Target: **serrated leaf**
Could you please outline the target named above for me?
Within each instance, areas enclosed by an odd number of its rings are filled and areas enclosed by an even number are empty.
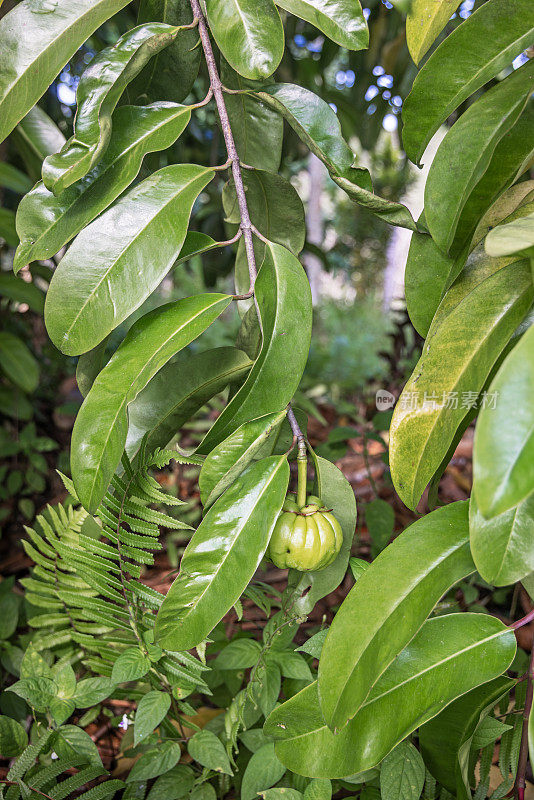
[[[19,756],[28,744],[28,737],[23,727],[16,721],[5,715],[0,715],[0,753],[3,758],[13,758]]]
[[[73,697],[77,708],[88,708],[101,702],[105,699],[110,696],[115,687],[114,682],[109,678],[99,677],[87,678],[79,681],[76,687],[76,691]]]
[[[319,692],[322,713],[329,726],[339,730],[357,711],[382,673],[415,634],[440,598],[450,586],[475,570],[469,550],[468,513],[467,503],[460,502],[438,509],[410,526],[385,549],[362,575],[342,604],[331,626],[322,651],[319,666]],[[382,590],[387,584],[388,592]]]
[[[309,23],[320,30],[330,39],[342,47],[352,50],[358,50],[367,49],[369,42],[369,33],[359,0],[299,0],[277,0],[277,5]]]
[[[146,675],[151,666],[150,658],[137,647],[130,647],[119,655],[113,666],[111,677],[111,681],[116,684],[138,680]]]
[[[157,642],[167,649],[178,651],[190,649],[204,640],[222,617],[234,604],[250,581],[262,558],[284,500],[289,478],[289,469],[285,455],[260,460],[247,469],[210,509],[190,541],[182,558],[179,575],[173,584],[160,608],[156,619],[155,636]]]
[[[139,307],[157,286],[173,264],[184,242],[192,206],[198,195],[214,175],[212,170],[194,165],[171,165],[160,170],[133,188],[79,234],[55,271],[47,295],[45,310],[45,321],[51,340],[66,354],[77,355],[91,349]],[[156,237],[158,248],[152,246]]]
[[[419,800],[422,792],[425,779],[425,765],[419,751],[408,741],[404,741],[395,747],[382,762],[380,770],[380,785],[381,797],[391,800]]]
[[[233,775],[229,759],[224,746],[214,733],[206,729],[199,731],[189,740],[188,749],[189,755],[196,761],[203,766],[220,773]]]
[[[310,777],[342,778],[374,767],[401,741],[417,727],[435,716],[453,700],[478,685],[493,679],[506,670],[516,651],[515,635],[497,619],[488,615],[461,613],[430,619],[377,682],[363,705],[350,722],[335,735],[325,723],[318,703],[317,684],[310,685],[272,712],[265,725],[265,734],[275,739],[277,756],[291,771]]]
[[[78,414],[73,431],[71,450],[71,467],[76,492],[82,503],[90,512],[94,513],[105,493],[124,450],[128,431],[127,407],[159,369],[177,352],[182,349],[204,331],[231,302],[231,297],[219,294],[210,294],[190,297],[161,307],[147,314],[135,323],[110,361],[96,379]]]

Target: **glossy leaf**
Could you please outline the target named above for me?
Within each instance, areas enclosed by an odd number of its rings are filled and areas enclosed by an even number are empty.
[[[209,510],[187,546],[181,561],[180,572],[160,608],[156,619],[155,636],[157,642],[167,649],[178,651],[189,649],[201,643],[224,615],[237,601],[251,579],[263,556],[287,491],[289,476],[289,469],[285,455],[264,458],[250,466],[216,502]]]
[[[534,391],[534,327],[531,327],[506,358],[488,391],[496,397],[495,407],[486,406],[480,413],[475,434],[473,465],[475,481],[474,490],[478,507],[483,516],[488,519],[504,513],[524,500],[534,491],[534,406],[530,400]]]
[[[76,355],[91,349],[141,305],[157,286],[173,264],[183,244],[193,203],[214,174],[210,169],[194,165],[171,165],[160,170],[133,188],[79,234],[55,272],[49,287],[45,309],[45,321],[50,338],[65,354]]]
[[[490,231],[485,241],[485,248],[488,255],[498,257],[512,254],[528,250],[534,247],[534,212],[497,227]]]
[[[306,0],[276,0],[278,6],[308,22],[321,31],[330,39],[341,46],[350,50],[358,50],[367,49],[369,42],[369,33],[359,0]]]
[[[81,394],[85,398],[89,392],[97,376],[109,359],[106,353],[109,337],[105,337],[96,347],[81,355],[76,366],[76,381]]]
[[[303,249],[306,233],[303,203],[292,185],[280,175],[261,170],[246,170],[243,177],[251,220],[263,236],[271,241],[279,243],[297,255]],[[227,222],[237,226],[240,222],[239,208],[233,182],[229,182],[223,189],[223,204]]]
[[[39,364],[24,342],[16,335],[8,331],[0,331],[0,369],[8,378],[13,383],[28,394],[36,390],[39,380]]]
[[[176,102],[182,102],[188,95],[198,74],[201,58],[201,49],[196,46],[198,41],[198,30],[181,30],[175,41],[155,55],[128,88],[128,94],[132,101],[152,102],[163,98]],[[157,21],[176,26],[188,25],[192,22],[193,16],[189,0],[141,0],[137,19],[138,25]]]
[[[281,761],[292,771],[311,777],[339,778],[352,775],[374,767],[401,741],[415,729],[435,716],[452,701],[476,686],[496,678],[507,669],[514,657],[516,649],[515,635],[497,619],[488,615],[460,613],[430,619],[377,682],[367,699],[354,718],[337,734],[333,734],[323,720],[318,702],[316,683],[310,685],[272,712],[265,725],[265,733],[276,740],[276,752]],[[357,586],[365,579],[363,575]]]
[[[266,256],[255,284],[255,295],[262,321],[263,337],[262,349],[244,384],[236,393],[216,421],[198,448],[199,453],[207,453],[239,427],[242,423],[265,414],[282,411],[291,399],[300,381],[308,355],[312,318],[311,295],[308,280],[302,267],[296,258],[280,245],[271,243],[266,246]]]
[[[406,228],[413,231],[418,229],[409,210],[402,203],[391,201],[374,194],[366,178],[365,171],[353,170],[349,173],[352,177],[331,174],[332,180],[356,203],[390,224]]]
[[[96,55],[81,77],[76,92],[77,110],[74,122],[74,134],[57,154],[49,155],[43,163],[42,176],[46,188],[58,195],[89,172],[100,159],[109,144],[112,128],[111,115],[129,81],[136,75],[153,55],[173,41],[178,28],[159,23],[153,23],[132,29],[119,38],[115,45],[105,48]]]
[[[408,48],[415,63],[418,64],[447,23],[460,3],[460,0],[412,0],[406,20],[406,35]]]
[[[299,573],[293,570],[289,575],[289,582],[295,585],[301,596],[295,601],[294,608],[304,615],[310,613],[317,602],[338,587],[346,573],[351,549],[354,539],[357,518],[356,503],[353,489],[341,471],[329,461],[314,454],[314,463],[316,474],[314,491],[332,512],[340,524],[343,532],[343,543],[340,551],[334,562],[324,569],[315,572]]]
[[[85,177],[64,191],[57,197],[40,182],[22,200],[17,209],[17,228],[21,242],[16,252],[13,267],[15,272],[31,261],[51,258],[56,253],[114,201],[139,173],[142,161],[146,153],[166,149],[178,138],[188,124],[191,112],[188,107],[167,103],[159,103],[146,107],[122,106],[113,114],[113,128],[110,143],[102,159]]]
[[[126,442],[128,426],[127,407],[150,380],[172,356],[200,335],[231,302],[231,297],[219,294],[207,294],[190,297],[158,308],[136,321],[109,362],[96,379],[77,416],[72,435],[71,456],[72,476],[78,497],[86,509],[93,514],[105,493],[121,457]]]
[[[166,447],[181,428],[206,402],[223,390],[230,383],[237,383],[243,380],[251,369],[252,362],[242,351],[232,347],[221,347],[198,353],[184,352],[179,354],[153,377],[128,408],[128,433],[125,452],[131,457],[137,452],[144,435],[148,434],[147,445],[148,451]]]
[[[380,786],[381,796],[390,800],[419,800],[422,792],[425,780],[425,765],[419,751],[408,741],[403,741],[388,754],[381,764],[380,773]]]
[[[221,52],[227,61],[239,74],[248,79],[257,80],[268,77],[274,72],[282,57],[284,49],[284,31],[279,14],[272,0],[206,0],[207,17],[210,29]]]
[[[274,743],[268,742],[258,749],[253,755],[248,763],[244,773],[241,788],[240,800],[255,800],[260,792],[270,788],[280,780],[284,774],[286,770],[285,766],[281,763],[275,753]]]
[[[419,741],[426,766],[434,778],[443,786],[460,800],[470,800],[471,796],[469,776],[469,762],[471,746],[476,729],[492,710],[502,697],[515,686],[515,682],[505,677],[499,677],[472,690],[452,703],[433,719],[420,728]]]
[[[202,503],[206,509],[217,499],[264,449],[269,437],[273,437],[287,413],[285,409],[279,413],[266,415],[258,419],[252,420],[242,425],[209,453],[202,467],[199,478],[199,488]]]
[[[45,157],[60,150],[66,141],[64,135],[48,115],[38,106],[34,106],[12,132],[12,138],[23,160],[29,175],[34,182],[40,179],[42,163]]]
[[[168,650],[187,650],[201,643],[239,598],[257,569],[269,542],[270,536],[285,498],[289,477],[289,467],[285,456],[270,456],[252,464],[212,506],[193,535],[182,557],[179,574],[157,613],[155,635],[156,641]]]
[[[415,634],[440,598],[449,587],[473,571],[474,566],[469,549],[468,512],[467,503],[454,503],[435,511],[414,523],[391,543],[372,563],[359,579],[342,604],[331,626],[323,648],[319,665],[319,695],[324,718],[331,728],[339,730],[359,709],[379,677]]]
[[[415,163],[419,163],[427,144],[439,127],[461,103],[495,76],[529,45],[534,34],[534,9],[530,0],[508,0],[504,18],[501,0],[488,0],[450,34],[440,46],[434,51],[418,74],[403,107],[403,143],[408,157]]]
[[[470,194],[489,166],[496,146],[517,121],[534,88],[534,62],[530,61],[522,67],[513,72],[510,76],[493,87],[468,108],[446,135],[440,145],[430,168],[425,186],[425,215],[428,228],[434,240],[443,251],[447,252],[453,244],[462,212]]]
[[[23,0],[0,20],[0,142],[6,137],[41,97],[63,67],[92,33],[110,17],[128,4],[128,0],[72,0],[68,3],[51,5],[47,0]]]
[[[448,451],[456,430],[475,402],[499,356],[529,309],[534,295],[528,261],[509,263],[504,259],[494,260],[487,257],[481,246],[472,255],[465,270],[445,295],[432,322],[422,354],[396,405],[390,429],[390,462],[393,481],[399,495],[409,508],[415,509],[425,488]]]
[[[532,532],[534,524],[534,492],[516,506],[486,521],[477,506],[475,487],[470,500],[470,528],[471,550],[477,569],[484,580],[495,586],[503,586],[515,583],[534,571],[534,545],[532,539]]]
[[[135,715],[134,738],[134,746],[136,746],[144,739],[152,733],[162,721],[165,717],[170,707],[171,698],[169,693],[160,691],[151,691],[143,695],[139,701]]]

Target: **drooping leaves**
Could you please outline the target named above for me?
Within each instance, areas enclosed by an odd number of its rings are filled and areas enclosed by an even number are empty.
[[[209,26],[217,44],[228,63],[243,77],[255,80],[269,77],[274,71],[282,58],[284,47],[284,31],[279,14],[272,0],[207,0],[206,9]]]
[[[461,103],[495,76],[529,45],[534,34],[534,8],[529,0],[507,0],[505,7],[502,0],[488,0],[446,38],[444,42],[434,51],[418,74],[403,107],[403,142],[407,154],[414,163],[419,163],[427,144],[440,125]]]
[[[142,303],[158,285],[173,264],[184,242],[191,209],[198,195],[214,175],[213,170],[195,165],[171,165],[160,170],[133,188],[79,234],[52,277],[46,301],[45,319],[49,335],[58,348],[70,355],[80,354],[95,346]]]
[[[460,613],[430,619],[380,678],[355,716],[337,734],[333,734],[323,720],[318,700],[316,683],[310,685],[272,712],[265,725],[265,733],[275,739],[277,756],[292,771],[311,777],[339,778],[352,775],[374,767],[401,741],[416,728],[434,717],[453,700],[474,688],[501,675],[513,660],[516,649],[515,634],[494,617],[478,614]],[[355,587],[365,579],[365,572]]]
[[[453,14],[460,3],[459,0],[412,0],[406,20],[406,36],[409,51],[415,63],[418,64]]]
[[[480,413],[475,434],[474,451],[474,492],[478,508],[487,519],[496,517],[521,503],[534,491],[534,405],[529,401],[534,391],[534,325],[524,335],[505,360],[490,387],[490,395],[495,395],[495,404],[488,404]]]
[[[312,309],[309,284],[302,266],[290,252],[278,244],[269,243],[266,247],[266,255],[255,285],[255,296],[262,322],[263,338],[261,350],[245,382],[233,397],[216,421],[198,448],[199,453],[207,453],[239,427],[242,423],[265,414],[281,411],[291,399],[299,383],[307,359],[311,334]]]
[[[498,358],[528,310],[533,298],[532,281],[528,261],[491,260],[480,247],[474,251],[465,270],[445,295],[432,322],[422,354],[396,405],[390,430],[390,461],[393,481],[401,499],[411,508],[415,508],[426,486],[441,463],[461,422],[475,402]]]
[[[118,109],[113,116],[112,136],[108,147],[99,163],[81,180],[64,191],[57,197],[40,182],[22,200],[17,209],[17,228],[21,242],[16,252],[13,267],[15,272],[33,260],[51,258],[97,216],[108,207],[137,176],[145,153],[166,149],[180,136],[190,119],[190,108],[183,106],[164,102],[145,107],[125,106]]]
[[[206,638],[217,623],[239,598],[255,572],[264,553],[286,494],[289,477],[289,467],[285,456],[273,456],[261,460],[250,466],[212,506],[190,541],[182,558],[180,572],[160,608],[156,620],[155,636],[157,642],[167,649],[175,651],[187,650],[199,644]]]
[[[192,341],[215,320],[231,301],[231,297],[219,294],[208,294],[190,297],[159,308],[147,314],[135,323],[112,358],[96,379],[77,416],[72,435],[71,458],[72,475],[77,494],[85,508],[94,514],[105,493],[122,455],[126,441],[128,428],[127,407],[155,374],[172,356]]]
[[[99,160],[108,145],[112,129],[111,115],[127,84],[141,69],[151,56],[172,42],[178,32],[178,28],[160,23],[154,23],[132,29],[123,35],[112,47],[106,48],[97,55],[82,75],[77,88],[77,111],[74,124],[74,134],[58,153],[48,156],[43,163],[42,176],[45,187],[57,195],[88,173]]]
[[[0,142],[4,139],[30,110],[44,93],[58,73],[90,35],[111,16],[128,4],[128,0],[72,0],[68,3],[52,4],[47,0],[21,0],[0,22]]]
[[[341,46],[350,50],[356,50],[367,49],[369,42],[369,33],[359,0],[306,0],[276,0],[278,6],[308,22],[323,32],[327,37]]]
[[[320,659],[318,685],[322,713],[330,728],[340,729],[359,709],[376,681],[421,626],[435,604],[450,586],[475,569],[469,550],[468,511],[467,503],[455,503],[435,511],[413,524],[388,546],[362,575],[342,604],[330,628]]]

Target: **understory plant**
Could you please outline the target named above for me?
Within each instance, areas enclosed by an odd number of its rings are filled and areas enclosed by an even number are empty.
[[[358,164],[330,102],[303,84],[284,81],[284,33],[297,17],[333,48],[359,53],[369,47],[368,17],[357,0],[140,0],[136,24],[94,55],[79,79],[72,135],[58,147],[32,148],[41,177],[17,205],[14,273],[31,278],[34,263],[53,264],[43,313],[49,338],[64,355],[77,358],[77,381],[84,399],[73,427],[66,503],[48,507],[26,531],[22,546],[34,565],[23,579],[24,615],[18,632],[8,626],[0,647],[7,688],[1,699],[0,753],[10,761],[0,791],[7,798],[252,799],[329,800],[333,794],[390,800],[486,797],[525,796],[534,665],[517,652],[515,630],[534,619],[532,611],[519,620],[454,609],[455,592],[521,584],[534,595],[534,329],[530,327],[533,298],[534,184],[528,173],[533,157],[534,19],[533,0],[487,0],[460,16],[447,37],[441,34],[459,4],[450,0],[413,0],[402,31],[415,65],[423,61],[403,106],[402,142],[408,158],[417,166],[436,131],[456,114],[437,150],[426,181],[424,211],[416,222],[406,206],[374,192],[370,171]],[[351,558],[356,522],[355,492],[336,465],[308,445],[305,414],[291,405],[309,356],[313,299],[300,257],[306,238],[304,207],[293,185],[279,173],[284,136],[294,136],[326,166],[329,177],[354,203],[381,222],[413,231],[406,271],[406,302],[412,324],[425,339],[422,354],[396,405],[389,434],[390,473],[398,495],[410,509],[427,511],[368,562]],[[129,0],[20,0],[0,20],[0,142],[13,133],[22,158],[28,151],[28,118],[50,131],[36,104],[64,66],[101,25],[126,8]],[[142,311],[169,272],[197,256],[232,253],[236,293],[200,292]],[[438,483],[459,441],[476,417],[472,499],[441,505]],[[195,531],[183,520],[183,501],[163,489],[153,475],[170,463],[196,466],[203,517]],[[182,532],[189,540],[166,595],[145,579],[163,545],[160,528]],[[217,113],[212,139],[199,164],[176,161],[174,145],[209,109]],[[344,582],[349,563],[354,584],[332,619],[303,641],[299,628],[320,601]],[[180,431],[210,400],[225,391],[226,404],[193,451],[178,447]],[[220,185],[226,239],[194,229],[203,196]],[[113,773],[105,769],[90,726],[105,719],[104,731],[121,732],[119,758]],[[201,347],[206,329],[213,343],[221,315],[234,306],[241,317],[235,346]],[[260,642],[239,625],[247,599],[266,617]],[[269,560],[288,571],[284,590],[278,592],[256,574]],[[137,318],[113,353],[113,333],[136,312]],[[0,607],[21,609],[10,584],[0,594]]]

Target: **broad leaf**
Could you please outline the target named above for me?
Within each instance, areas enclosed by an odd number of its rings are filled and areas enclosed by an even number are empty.
[[[374,194],[366,179],[366,171],[352,169],[348,176],[344,175],[331,174],[333,181],[355,202],[365,208],[371,213],[390,224],[406,228],[413,231],[419,230],[409,210],[402,203],[391,201]]]
[[[39,380],[39,364],[24,342],[16,335],[8,331],[0,331],[0,369],[9,380],[24,391],[30,393],[36,390]]]
[[[534,33],[534,9],[530,0],[507,0],[504,16],[502,0],[488,0],[450,34],[440,46],[434,51],[418,74],[403,107],[403,142],[408,157],[415,163],[419,163],[427,144],[443,122],[471,95],[494,77],[531,43]]]
[[[460,3],[460,0],[412,0],[406,20],[406,35],[408,48],[413,59],[417,65],[447,23]]]
[[[19,756],[28,744],[28,737],[24,728],[16,721],[8,716],[0,715],[0,752],[4,758],[11,758]]]
[[[136,102],[140,100],[146,103],[164,98],[176,102],[182,102],[190,92],[198,74],[201,58],[201,49],[196,46],[198,41],[198,30],[181,30],[174,42],[154,56],[128,88],[128,95],[132,101]],[[137,20],[138,24],[159,21],[176,26],[191,24],[193,16],[189,0],[141,0]]]
[[[48,88],[58,73],[90,35],[111,16],[128,4],[128,0],[71,0],[67,3],[52,4],[47,0],[21,0],[0,22],[0,141],[4,140],[14,127],[35,104]]]
[[[76,687],[76,691],[73,697],[76,707],[81,709],[96,705],[109,697],[116,685],[109,678],[99,677],[84,679],[78,682]]]
[[[280,245],[270,243],[266,247],[266,255],[255,285],[255,296],[262,321],[263,339],[261,351],[244,384],[236,393],[216,421],[198,448],[200,453],[206,453],[237,429],[242,423],[265,414],[281,411],[291,399],[299,383],[307,360],[311,333],[312,312],[310,287],[305,272],[296,258]]]
[[[121,457],[126,442],[128,426],[127,407],[155,374],[176,353],[200,335],[231,302],[231,297],[219,294],[207,294],[187,298],[158,308],[147,314],[135,323],[114,355],[96,379],[77,416],[72,435],[71,460],[72,474],[77,494],[84,506],[93,514],[105,493]]]
[[[320,30],[330,39],[342,47],[352,50],[359,50],[366,49],[369,44],[369,33],[359,0],[306,0],[276,0],[277,5],[311,24]]]
[[[20,303],[26,303],[32,311],[42,315],[44,308],[45,295],[35,283],[28,283],[19,277],[9,273],[3,272],[0,275],[0,295],[4,298]]]
[[[529,62],[492,88],[468,108],[443,139],[431,165],[425,187],[425,215],[428,228],[434,240],[443,251],[447,252],[453,244],[463,209],[473,189],[480,180],[489,166],[496,146],[518,120],[534,87],[534,61]]]
[[[476,485],[470,500],[470,532],[471,550],[476,567],[483,579],[494,586],[504,586],[516,583],[534,570],[534,544],[532,538],[532,532],[534,524],[534,492],[516,506],[486,521],[476,504]]]
[[[252,362],[242,351],[232,347],[221,347],[198,353],[182,352],[153,377],[128,408],[128,431],[126,450],[130,458],[136,453],[145,434],[149,434],[147,444],[148,451],[167,446],[185,423],[209,400],[224,389],[228,384],[241,382],[250,370]]]
[[[279,175],[262,170],[245,170],[243,178],[251,220],[263,236],[271,241],[279,243],[297,255],[303,248],[306,234],[304,208],[299,196],[292,184]],[[241,220],[233,180],[225,185],[223,192],[223,204],[227,222],[237,226]]]
[[[252,420],[242,425],[209,453],[202,467],[199,478],[199,487],[201,500],[205,508],[209,507],[265,448],[266,443],[270,436],[274,437],[286,414],[286,409],[278,413],[266,415],[258,419]]]
[[[49,335],[56,346],[68,355],[76,355],[91,349],[141,305],[157,286],[173,264],[183,244],[193,203],[214,174],[210,169],[194,165],[171,165],[160,170],[133,188],[79,234],[55,272],[48,291],[45,310],[45,319]]]
[[[96,55],[81,77],[77,89],[77,110],[74,122],[74,134],[57,154],[49,155],[43,163],[42,176],[46,188],[58,195],[89,172],[100,159],[108,145],[112,129],[111,115],[127,84],[140,70],[151,56],[170,43],[177,34],[178,28],[158,23],[154,23],[132,29],[126,33],[111,47],[105,48]]]
[[[139,647],[130,647],[120,654],[114,663],[111,678],[112,682],[116,684],[126,682],[135,681],[145,676],[150,669],[151,663],[147,655],[140,650]]]
[[[223,55],[230,65],[243,77],[255,80],[269,77],[275,70],[282,58],[284,47],[284,31],[280,17],[272,0],[206,0],[207,17],[210,29]]]
[[[405,741],[396,746],[382,762],[380,770],[380,786],[381,796],[390,800],[419,800],[422,792],[425,780],[425,765],[419,751],[409,741]]]
[[[425,763],[432,776],[443,786],[460,800],[471,800],[469,773],[470,750],[475,732],[481,721],[485,719],[502,697],[514,687],[516,681],[503,677],[499,677],[474,689],[452,703],[437,716],[419,730],[419,740]]]
[[[138,704],[135,715],[134,738],[134,746],[136,746],[154,731],[165,717],[170,707],[171,699],[169,692],[157,691],[153,690],[142,696]]]
[[[137,782],[145,782],[151,778],[157,777],[166,773],[177,765],[180,759],[182,754],[179,741],[167,740],[157,746],[142,753],[140,757],[134,764],[126,779],[126,784]]]
[[[496,257],[518,253],[529,250],[534,247],[534,211],[525,216],[499,226],[490,231],[485,241],[485,248],[488,255]]]
[[[426,486],[440,465],[461,423],[475,403],[495,363],[530,307],[534,294],[529,265],[526,261],[507,263],[511,259],[491,260],[480,246],[472,255],[465,270],[445,295],[432,322],[422,354],[396,405],[390,429],[390,462],[393,480],[399,495],[409,508],[415,508]]]
[[[29,174],[33,181],[40,180],[42,163],[47,156],[61,149],[65,142],[65,137],[58,127],[46,113],[38,106],[34,106],[15,128],[11,135]]]
[[[255,666],[260,660],[262,653],[262,648],[259,642],[249,639],[235,639],[228,644],[215,659],[214,664],[215,668],[219,670],[243,670]]]
[[[167,649],[178,651],[189,649],[201,643],[224,615],[237,601],[251,579],[262,558],[286,494],[289,477],[289,468],[285,456],[276,456],[263,459],[250,466],[215,503],[208,512],[187,546],[181,561],[180,572],[160,608],[156,620],[155,636],[157,642]]]
[[[379,677],[415,634],[440,598],[450,586],[475,570],[469,549],[468,503],[455,503],[435,511],[413,524],[390,544],[361,576],[342,604],[329,630],[319,664],[319,692],[322,712],[327,723],[333,729],[339,730],[359,709]]]
[[[22,200],[17,209],[17,229],[21,242],[15,255],[13,268],[15,272],[32,260],[44,260],[53,256],[88,224],[111,204],[134,179],[139,172],[145,153],[166,149],[180,136],[189,121],[191,112],[188,107],[167,103],[158,103],[146,107],[122,106],[113,114],[113,128],[110,143],[103,157],[90,173],[57,197],[40,182]]]
[[[157,778],[148,795],[146,800],[178,800],[189,795],[195,783],[195,773],[190,766],[183,764],[178,764],[164,774]]]
[[[213,732],[209,730],[201,730],[194,734],[189,741],[188,746],[188,753],[193,759],[203,766],[213,771],[225,774],[232,775],[232,771],[230,763],[225,747]]]
[[[429,619],[410,643],[382,676],[354,718],[338,734],[333,734],[323,720],[319,706],[316,683],[310,685],[272,712],[265,725],[265,733],[276,740],[276,752],[281,761],[292,771],[311,777],[341,778],[369,769],[377,765],[393,748],[416,728],[436,715],[452,701],[477,686],[501,675],[509,666],[515,655],[516,645],[514,634],[497,619],[488,615],[462,613]]]
[[[474,490],[478,507],[485,518],[493,518],[521,503],[534,491],[534,405],[531,401],[534,390],[534,325],[524,335],[505,360],[490,387],[489,393],[496,398],[494,406],[488,404],[480,413],[475,434],[473,467],[475,480]]]
[[[275,753],[274,743],[268,742],[258,749],[253,755],[247,765],[243,775],[240,794],[241,800],[255,800],[260,792],[270,788],[280,780],[284,774],[286,770],[285,766],[279,760]]]

